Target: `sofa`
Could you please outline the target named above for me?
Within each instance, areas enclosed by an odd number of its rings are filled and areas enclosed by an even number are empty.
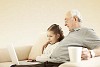
[[[15,52],[16,50],[17,56],[19,61],[25,61],[29,59],[34,59],[38,56],[42,54],[42,47],[46,41],[47,39],[46,34],[42,33],[44,34],[41,34],[37,40],[35,41],[33,45],[29,45],[25,46],[25,45],[17,47],[15,47]],[[66,62],[60,65],[59,67],[100,67],[100,57],[94,57],[96,58],[92,58],[89,60],[84,60],[78,63],[76,63]],[[10,59],[9,53],[7,49],[8,48],[0,48],[0,67],[10,67],[13,63],[11,61],[11,57]]]

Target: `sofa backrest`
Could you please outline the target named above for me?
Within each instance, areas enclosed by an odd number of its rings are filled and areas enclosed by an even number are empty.
[[[24,60],[28,59],[29,54],[32,46],[21,46],[19,47],[15,47],[15,50],[17,54],[19,60]],[[2,62],[6,62],[11,61],[11,59],[8,51],[7,48],[0,48],[0,64]]]
[[[43,45],[47,42],[47,34],[46,33],[42,33],[36,41],[31,50],[29,55],[28,59],[34,59],[38,56],[42,54],[42,49]]]

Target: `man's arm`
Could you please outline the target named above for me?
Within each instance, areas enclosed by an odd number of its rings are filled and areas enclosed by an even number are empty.
[[[90,58],[92,58],[97,56],[100,56],[100,38],[96,34],[93,29],[87,29],[85,36],[84,36],[85,38],[84,38],[84,41],[83,41],[84,45],[86,45],[87,48],[83,49],[83,51],[82,51],[82,58],[83,60],[86,60]],[[89,51],[88,49],[90,49]],[[88,48],[88,49],[87,49]]]
[[[100,56],[100,47],[98,47],[94,49],[93,50],[95,54],[95,58],[97,56]]]
[[[98,47],[92,50],[94,52],[90,52],[92,51],[87,49],[88,48],[83,48],[81,57],[83,61],[84,60],[87,60],[94,57],[100,56],[100,47]]]

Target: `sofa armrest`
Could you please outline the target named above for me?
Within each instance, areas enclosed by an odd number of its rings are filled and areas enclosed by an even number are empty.
[[[3,62],[11,61],[8,50],[5,48],[0,48],[0,63]]]
[[[100,57],[94,57],[96,58],[92,58],[88,60],[82,60],[82,61],[78,63],[74,63],[68,62],[62,64],[58,67],[100,67]]]

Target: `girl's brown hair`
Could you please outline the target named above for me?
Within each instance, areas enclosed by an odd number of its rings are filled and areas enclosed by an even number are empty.
[[[48,31],[53,31],[55,35],[56,34],[59,34],[60,36],[58,39],[59,43],[64,37],[63,32],[61,27],[60,26],[56,24],[52,24],[47,30]]]

